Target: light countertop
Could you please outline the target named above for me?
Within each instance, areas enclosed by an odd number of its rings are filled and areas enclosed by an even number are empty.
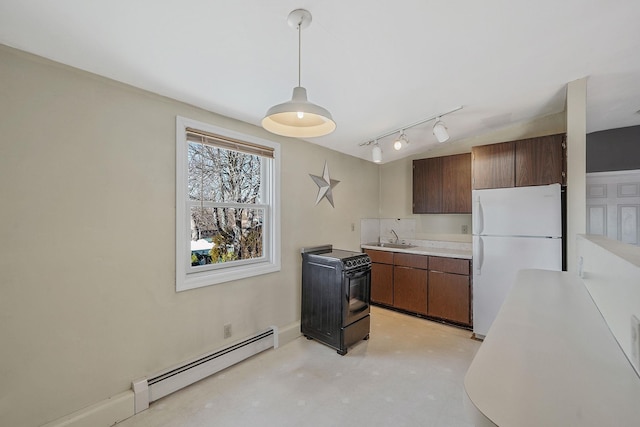
[[[519,426],[624,426],[637,425],[640,418],[640,379],[619,346],[581,280],[570,273],[539,270],[522,270],[466,374],[464,387],[476,425]]]
[[[376,246],[375,244],[362,244],[360,248],[365,249],[384,251],[422,255],[426,255],[444,257],[464,259],[472,259],[472,250],[470,249],[446,247],[430,246],[432,247],[422,246],[414,246],[407,248],[397,248]]]

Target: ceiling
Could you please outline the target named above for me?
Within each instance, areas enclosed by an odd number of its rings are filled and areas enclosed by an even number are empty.
[[[302,31],[301,85],[307,88],[309,100],[330,110],[338,126],[334,133],[308,141],[370,161],[371,147],[359,145],[384,134],[460,106],[464,108],[443,118],[452,137],[447,144],[564,110],[567,83],[587,76],[587,132],[640,125],[640,2],[629,0],[590,1],[578,0],[499,0],[471,1],[396,0],[392,2],[364,0],[268,0],[225,1],[215,0],[102,0],[0,0],[0,43],[260,126],[267,108],[290,99],[298,78],[298,35],[287,23],[288,12],[302,7],[314,15],[311,25]],[[430,122],[406,131],[411,143],[399,152],[392,149],[393,135],[380,139],[384,163],[424,151],[436,143]]]

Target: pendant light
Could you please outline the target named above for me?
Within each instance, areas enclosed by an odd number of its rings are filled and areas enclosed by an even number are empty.
[[[292,99],[284,103],[271,107],[262,121],[263,128],[273,133],[280,135],[299,138],[316,137],[325,135],[335,131],[336,125],[329,111],[322,107],[307,101],[307,90],[301,86],[301,30],[309,26],[312,19],[311,13],[303,9],[298,9],[291,12],[288,17],[288,24],[292,27],[297,28],[298,34],[298,86],[293,89]]]

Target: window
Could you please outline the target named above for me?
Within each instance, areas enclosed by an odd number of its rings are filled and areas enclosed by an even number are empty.
[[[280,270],[279,212],[279,168],[280,146],[276,143],[214,126],[179,117],[177,121],[176,156],[176,290],[180,291],[273,272]]]

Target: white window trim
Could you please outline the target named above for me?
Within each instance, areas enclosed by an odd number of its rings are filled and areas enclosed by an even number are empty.
[[[280,144],[275,142],[182,117],[176,116],[176,291],[178,292],[280,271],[281,267],[280,213]],[[189,211],[187,207],[187,200],[188,160],[186,131],[188,127],[273,148],[274,152],[273,167],[268,171],[271,184],[267,190],[268,203],[272,208],[267,216],[268,228],[265,240],[266,245],[265,249],[266,255],[264,261],[248,264],[240,263],[223,268],[219,268],[205,271],[190,271],[190,246]]]

